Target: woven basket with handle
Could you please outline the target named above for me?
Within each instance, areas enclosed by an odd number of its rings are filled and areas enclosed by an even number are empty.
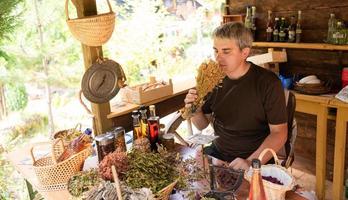
[[[156,198],[154,199],[159,200],[167,200],[169,199],[172,192],[174,188],[178,181],[179,180],[176,180],[161,190],[156,194]]]
[[[115,23],[115,14],[112,10],[111,3],[107,0],[108,5],[110,12],[98,15],[88,16],[74,19],[70,19],[68,11],[68,6],[69,2],[66,0],[65,7],[65,12],[67,20],[66,21],[71,32],[75,38],[84,44],[90,46],[101,46],[109,40],[112,35],[114,29]]]
[[[288,172],[286,168],[282,167],[280,162],[276,154],[273,149],[267,148],[260,153],[258,160],[262,160],[263,156],[268,152],[271,152],[274,158],[275,162],[275,164],[271,164],[263,165],[261,167],[261,175],[264,176],[271,176],[278,179],[279,181],[283,183],[283,185],[276,184],[266,180],[263,180],[263,184],[265,189],[267,199],[270,200],[285,200],[285,195],[286,191],[293,189],[293,188],[295,184],[295,180],[293,176]],[[251,168],[245,172],[244,176],[250,183],[251,179],[252,173],[252,168]]]
[[[73,176],[76,172],[80,171],[85,159],[90,155],[90,145],[86,148],[78,153],[73,155],[67,159],[61,162],[57,163],[57,159],[64,151],[64,145],[62,140],[58,139],[53,142],[51,151],[52,151],[50,156],[36,159],[33,151],[36,146],[34,146],[30,149],[30,153],[32,158],[33,164],[33,168],[37,177],[39,182],[38,188],[43,191],[61,190],[67,188],[67,183],[71,176]],[[43,144],[46,145],[50,143]]]

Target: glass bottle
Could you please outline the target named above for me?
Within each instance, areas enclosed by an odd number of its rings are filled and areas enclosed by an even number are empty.
[[[147,110],[145,106],[141,106],[139,110],[141,114],[140,126],[141,128],[142,137],[147,137],[149,132],[148,128],[147,113],[146,115],[147,111]]]
[[[330,14],[330,18],[328,22],[328,30],[327,39],[327,43],[329,43],[333,44],[334,42],[333,35],[335,34],[337,26],[337,21],[335,17],[335,15],[336,14],[332,13]]]
[[[301,41],[302,30],[301,25],[301,17],[302,19],[301,14],[301,10],[299,10],[298,13],[298,18],[296,26],[296,43],[300,43]]]
[[[251,7],[249,6],[248,5],[245,19],[245,27],[251,29],[252,27],[252,20],[251,11]]]
[[[134,110],[133,112],[132,110],[133,126],[133,141],[135,141],[137,139],[142,137],[142,134],[140,122],[140,115],[138,111],[139,110]]]
[[[150,117],[148,118],[149,132],[149,137],[151,148],[151,150],[157,150],[157,146],[156,143],[158,143],[158,140],[160,128],[160,121],[159,123],[160,117],[158,116],[156,116],[155,107],[154,105],[150,105],[149,107],[150,113]]]
[[[285,18],[283,17],[282,16],[279,28],[279,42],[284,42],[286,41],[286,37],[285,22]]]
[[[295,16],[292,16],[291,18],[291,22],[289,27],[288,30],[288,42],[292,43],[295,42],[296,38],[296,20]]]
[[[276,16],[275,20],[273,32],[273,40],[274,42],[278,42],[279,40],[279,27],[280,25],[278,16],[277,18]]]
[[[261,163],[259,159],[253,159],[252,162],[252,175],[250,185],[249,196],[249,200],[266,200],[266,196],[262,180],[261,171]]]
[[[340,45],[345,44],[345,31],[343,25],[341,21],[338,21],[337,23],[337,27],[336,32],[334,36],[334,43]]]
[[[267,42],[271,42],[272,41],[273,27],[272,17],[271,14],[272,16],[272,11],[268,10],[268,17],[266,31],[266,40]]]
[[[59,157],[57,160],[59,162],[63,161],[67,159],[73,155],[83,150],[87,147],[87,144],[91,142],[91,138],[90,137],[92,133],[92,130],[88,128],[84,131],[84,132],[68,144],[67,148],[64,151]]]
[[[256,8],[257,7],[253,6],[251,8],[251,29],[254,40],[256,39],[256,28],[257,30],[256,25]]]

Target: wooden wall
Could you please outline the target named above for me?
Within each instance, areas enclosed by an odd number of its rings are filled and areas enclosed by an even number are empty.
[[[335,13],[336,17],[348,22],[348,0],[254,0],[240,0],[242,1],[229,0],[230,14],[245,14],[246,10],[246,6],[256,6],[257,28],[256,41],[266,41],[265,29],[267,21],[267,11],[271,10],[274,16],[286,17],[288,22],[291,16],[294,15],[297,17],[297,11],[302,10],[302,42],[315,43],[322,43],[326,37],[327,33],[328,21],[330,13]],[[338,91],[341,85],[341,73],[342,67],[348,67],[348,52],[311,50],[287,49],[288,58],[288,62],[280,65],[280,73],[284,75],[303,75],[316,74],[321,79],[327,81],[332,81],[333,90]],[[315,116],[301,113],[296,113],[296,117],[298,121],[298,138],[296,146],[296,153],[313,160],[315,159],[315,143],[316,121]],[[328,178],[332,179],[333,159],[333,152],[335,125],[335,121],[329,120],[328,127],[328,154],[327,158]],[[264,48],[253,48],[253,54],[262,53],[268,50]],[[348,163],[347,150],[346,151],[346,167]]]

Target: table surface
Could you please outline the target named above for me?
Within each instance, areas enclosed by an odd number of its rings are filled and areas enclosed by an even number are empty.
[[[24,148],[16,150],[7,154],[7,157],[12,164],[15,168],[22,176],[25,179],[37,190],[40,188],[34,170],[32,166],[32,162],[29,151],[33,144],[29,145],[26,145]],[[62,190],[58,191],[51,191],[49,192],[39,191],[44,198],[48,200],[65,199],[69,199],[71,194],[66,190]],[[248,194],[249,186],[248,181],[244,180],[241,186],[237,191],[237,199],[246,199]],[[185,156],[183,157],[188,157],[193,156],[200,160],[199,156],[196,150],[185,147],[181,147],[177,149]],[[286,195],[286,200],[306,200],[303,197],[289,190]]]

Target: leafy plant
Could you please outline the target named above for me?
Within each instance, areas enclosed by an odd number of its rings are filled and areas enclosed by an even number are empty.
[[[17,111],[23,109],[27,105],[28,101],[28,95],[26,91],[25,87],[23,83],[19,82],[20,83],[10,84],[7,85],[5,95],[7,100],[7,104],[8,108],[12,111]]]

